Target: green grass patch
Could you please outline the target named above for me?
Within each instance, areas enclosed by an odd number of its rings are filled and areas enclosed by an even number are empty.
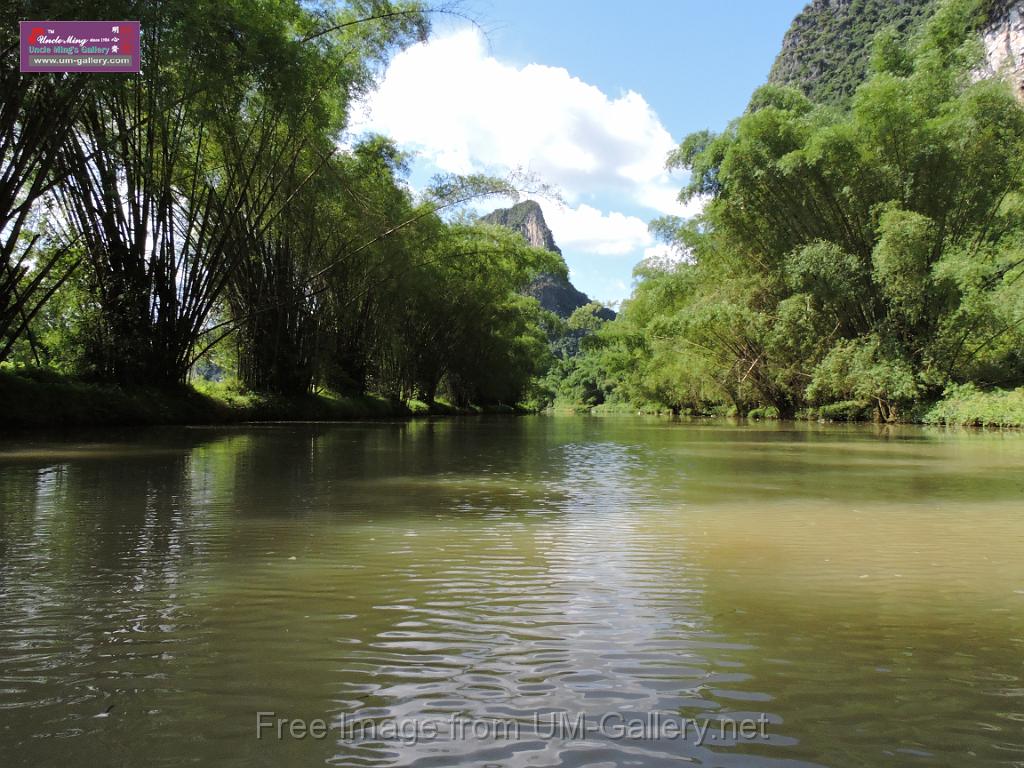
[[[115,386],[87,383],[64,378],[52,372],[33,369],[9,370],[0,370],[0,428],[68,427],[205,423],[222,423],[235,420],[232,409],[225,404],[186,386],[169,389],[140,388],[128,391]]]

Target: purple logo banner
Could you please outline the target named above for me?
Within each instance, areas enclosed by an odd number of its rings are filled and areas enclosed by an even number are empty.
[[[139,73],[141,68],[140,21],[21,21],[20,26],[20,71],[24,73],[41,72]]]

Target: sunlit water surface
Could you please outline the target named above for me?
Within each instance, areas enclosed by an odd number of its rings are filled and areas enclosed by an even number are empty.
[[[0,446],[0,766],[26,766],[399,766],[801,766],[1024,766],[1024,435],[862,427],[694,425],[664,420],[531,417],[329,425],[280,425],[226,429],[176,429],[75,440],[6,439]],[[534,724],[538,715],[594,718],[662,713],[715,722],[765,716],[765,735],[724,741],[564,733],[550,737]],[[333,724],[325,738],[255,737],[258,711]],[[382,738],[380,732],[341,732],[341,717],[360,723],[441,723],[432,738]],[[522,726],[476,738],[443,730],[452,717]]]

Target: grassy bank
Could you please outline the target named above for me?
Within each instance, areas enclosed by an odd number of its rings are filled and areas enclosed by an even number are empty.
[[[222,385],[202,384],[197,388],[186,386],[170,389],[126,389],[115,386],[83,382],[63,377],[49,371],[0,369],[0,429],[92,427],[101,426],[190,424],[222,424],[255,421],[325,421],[482,413],[514,413],[515,409],[506,407],[484,408],[458,408],[446,403],[427,404],[421,401],[405,401],[373,395],[349,396],[326,393],[287,398],[256,395]]]

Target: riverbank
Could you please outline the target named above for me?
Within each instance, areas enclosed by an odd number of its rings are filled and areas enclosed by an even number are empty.
[[[47,371],[20,371],[2,370],[0,376],[0,429],[60,428],[114,426],[194,424],[220,424],[274,421],[335,421],[487,413],[516,413],[510,406],[458,408],[443,402],[429,404],[416,400],[406,401],[374,395],[344,396],[328,392],[288,398],[267,396],[244,392],[222,385],[204,383],[199,389],[185,385],[171,389],[138,388],[130,390],[115,386],[78,381]]]
[[[929,403],[919,403],[903,411],[904,417],[897,419],[896,423],[944,426],[1024,428],[1024,388],[983,390],[972,384],[949,386],[940,400]],[[878,420],[877,410],[872,404],[858,401],[843,401],[797,411],[796,420],[829,423],[870,423]],[[653,404],[641,405],[614,402],[594,406],[561,404],[550,410],[563,413],[587,413],[599,416],[626,415],[673,415],[671,411]],[[706,418],[738,418],[735,409],[717,405],[703,412],[686,411],[684,415]],[[772,421],[778,419],[778,410],[770,406],[754,408],[745,417],[752,421]]]
[[[149,425],[208,424],[283,421],[336,421],[493,413],[521,413],[526,411],[508,406],[459,408],[443,402],[408,401],[371,394],[350,397],[327,391],[300,397],[275,397],[242,391],[226,385],[202,382],[197,387],[183,386],[171,389],[138,388],[129,390],[117,386],[83,382],[44,370],[33,369],[16,371],[0,369],[0,429],[62,428]],[[1024,389],[983,391],[971,385],[948,388],[943,399],[907,411],[902,423],[954,426],[1024,428]],[[846,402],[800,411],[797,420],[827,422],[873,422],[873,409],[865,404]],[[560,405],[553,412],[600,415],[672,415],[663,409],[620,403],[607,403],[596,407]],[[746,418],[754,421],[777,420],[777,412],[771,407],[752,410]],[[714,418],[736,417],[723,407],[707,413],[691,413],[687,415]]]

